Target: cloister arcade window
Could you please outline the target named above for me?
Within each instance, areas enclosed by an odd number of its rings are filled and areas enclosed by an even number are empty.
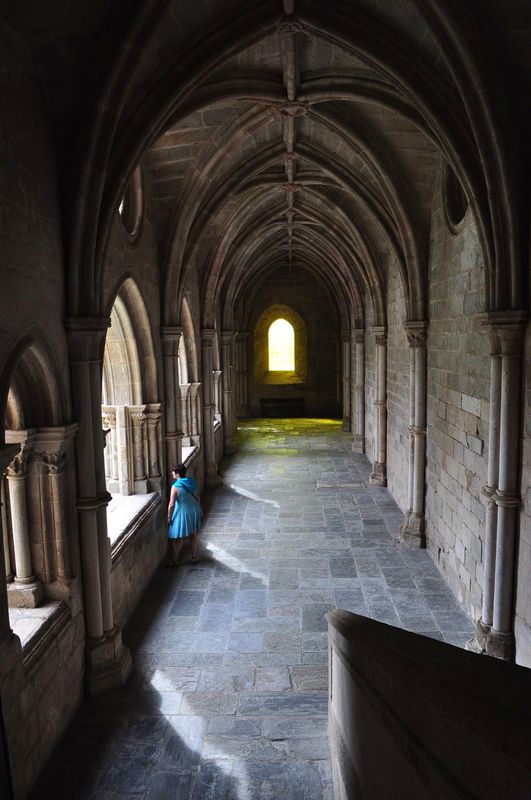
[[[157,401],[157,389],[154,352],[149,324],[142,298],[133,280],[127,279],[116,298],[110,314],[111,324],[107,334],[103,360],[102,399],[102,426],[105,438],[104,454],[106,485],[113,498],[108,507],[108,528],[111,542],[117,539],[131,520],[151,497],[153,492],[160,491],[162,483],[161,466],[162,441],[161,422],[161,404]]]
[[[183,330],[179,343],[179,379],[181,398],[182,461],[187,464],[191,461],[198,450],[200,439],[201,409],[200,404],[200,390],[201,384],[198,380],[198,363],[193,320],[186,297],[183,302],[181,315]]]
[[[0,480],[0,520],[8,601],[10,609],[10,624],[25,646],[48,618],[63,606],[60,601],[69,598],[69,585],[76,572],[75,532],[77,524],[75,506],[75,477],[73,447],[77,424],[63,425],[65,414],[60,397],[56,372],[51,359],[39,345],[32,341],[22,347],[12,373],[8,390],[5,420],[5,443],[16,447],[13,458]]]
[[[278,319],[269,326],[268,337],[268,355],[269,371],[295,371],[295,339],[293,326],[284,319]]]
[[[308,367],[307,338],[307,328],[304,319],[291,307],[281,304],[275,304],[263,312],[255,323],[253,339],[254,359],[254,371],[256,383],[284,385],[304,383],[307,379]]]

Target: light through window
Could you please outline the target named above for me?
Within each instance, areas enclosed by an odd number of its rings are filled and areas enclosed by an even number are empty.
[[[294,348],[294,330],[292,325],[284,319],[278,319],[269,327],[268,338],[269,371],[294,371],[295,367]]]

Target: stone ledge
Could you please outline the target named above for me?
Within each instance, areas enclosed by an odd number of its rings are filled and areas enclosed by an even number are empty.
[[[43,620],[41,624],[22,646],[23,663],[26,672],[28,673],[36,667],[42,656],[49,652],[49,648],[53,639],[65,628],[72,619],[71,611],[67,603],[62,601],[57,603],[49,604],[52,608],[51,612],[47,618]]]
[[[113,567],[118,562],[130,543],[142,529],[145,523],[155,510],[161,506],[162,502],[161,494],[157,492],[152,494],[139,511],[133,517],[113,543],[111,547],[111,558]]]
[[[412,796],[434,800],[470,797],[492,800],[499,797],[528,800],[531,781],[531,673],[524,668],[479,655],[345,611],[327,613],[332,669],[330,714],[344,731],[349,730],[350,760],[366,797]],[[344,768],[342,753],[332,752],[336,773]],[[352,783],[346,770],[339,783]],[[363,747],[356,749],[356,743],[363,740]],[[382,793],[382,780],[386,787],[387,794]],[[332,739],[332,749],[338,744]]]

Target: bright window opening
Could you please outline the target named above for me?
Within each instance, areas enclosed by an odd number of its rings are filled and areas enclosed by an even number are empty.
[[[278,319],[269,327],[268,338],[269,371],[295,371],[295,366],[294,330],[292,325],[284,319]]]

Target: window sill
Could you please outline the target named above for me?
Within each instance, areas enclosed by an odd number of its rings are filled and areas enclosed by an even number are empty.
[[[154,493],[128,496],[115,496],[108,507],[108,531],[111,542],[111,559],[113,563],[118,559],[130,540],[144,525],[146,521],[161,505],[161,495],[159,491]]]
[[[22,648],[24,666],[27,671],[37,662],[50,643],[71,618],[70,607],[63,601],[51,601],[36,608],[9,608],[9,621],[14,634],[19,637]]]

